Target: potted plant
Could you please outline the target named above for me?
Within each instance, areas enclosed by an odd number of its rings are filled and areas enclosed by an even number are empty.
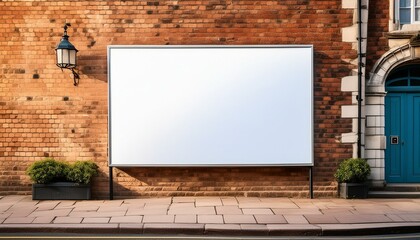
[[[93,176],[97,175],[98,169],[96,164],[91,161],[78,161],[72,164],[70,164],[50,158],[48,158],[35,162],[27,168],[27,173],[34,183],[32,187],[32,196],[33,200],[74,200],[91,199],[91,191],[90,182]]]
[[[341,197],[346,198],[366,198],[368,194],[368,185],[366,181],[369,176],[371,171],[369,165],[365,159],[357,158],[346,159],[341,162],[334,176],[339,184],[339,193]]]

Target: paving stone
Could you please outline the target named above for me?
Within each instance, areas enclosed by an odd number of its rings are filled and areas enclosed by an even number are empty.
[[[168,209],[168,214],[173,215],[178,215],[185,214],[189,215],[196,214],[194,215],[203,214],[216,214],[215,207],[199,207],[193,208],[189,207],[185,207],[183,208],[178,208],[172,209],[171,207],[169,211]]]
[[[117,212],[85,212],[81,211],[83,212],[72,212],[68,215],[71,217],[114,217],[125,216],[126,212],[127,211]]]
[[[38,211],[47,210],[51,210],[55,208],[60,202],[58,201],[42,201],[44,202],[40,202],[36,205],[34,206],[38,207],[35,209]]]
[[[144,209],[148,210],[151,209],[166,210],[164,211],[168,210],[170,205],[168,204],[160,204],[146,203],[144,207]]]
[[[195,210],[195,214],[216,214],[215,207],[196,207]]]
[[[165,215],[167,214],[167,210],[165,209],[133,209],[129,208],[126,213],[127,216],[138,215]]]
[[[62,209],[74,208],[76,203],[76,201],[68,200],[64,201],[60,201],[60,202],[55,208],[55,210]]]
[[[9,217],[12,213],[13,212],[9,212],[7,213],[0,213],[0,218],[5,218]]]
[[[283,215],[286,220],[289,224],[307,224],[309,223],[306,218],[302,215]]]
[[[335,215],[335,218],[341,223],[346,223],[344,224],[353,223],[372,223],[376,222],[377,223],[392,222],[392,220],[384,215],[378,214],[380,215],[376,215],[372,214],[367,215],[357,214],[359,215],[353,214],[354,215],[349,214],[343,215],[345,214],[341,215]]]
[[[236,197],[237,200],[239,204],[250,203],[261,203],[260,198],[256,197]]]
[[[143,219],[143,223],[173,223],[174,221],[174,215],[145,215]]]
[[[77,223],[81,223],[83,219],[82,217],[56,217],[53,222],[54,223],[63,223],[70,224]]]
[[[386,214],[386,216],[392,220],[394,222],[404,222],[405,220],[401,218],[401,217],[396,214]]]
[[[411,222],[416,222],[420,221],[420,214],[413,214],[401,213],[396,215],[397,216],[404,220],[404,221]]]
[[[10,217],[6,219],[5,218],[4,224],[9,224],[13,223],[17,224],[22,223],[31,223],[33,222],[35,218],[33,217]]]
[[[219,215],[223,215],[227,214],[231,215],[238,214],[243,214],[242,210],[237,207],[239,206],[216,206],[216,213]]]
[[[239,203],[238,202],[235,197],[222,197],[221,199],[223,206],[238,206]]]
[[[297,205],[299,209],[318,209],[318,207],[313,204],[313,203],[309,201],[310,202],[301,201],[297,201],[294,199],[291,200]]]
[[[175,215],[175,223],[197,223],[197,215]]]
[[[275,213],[273,214],[283,215],[281,214],[292,215],[301,215],[306,214],[304,215],[311,214],[316,214],[321,215],[322,213],[318,208],[316,209],[309,209],[311,208],[305,209],[293,209],[283,208],[277,209],[279,208],[274,208],[271,210]]]
[[[173,202],[172,197],[159,197],[155,198],[144,198],[145,203],[161,204],[165,204],[169,205],[173,203],[171,202]]]
[[[69,215],[72,210],[73,209],[58,209],[58,210],[40,211],[35,211],[31,213],[28,217],[52,217],[50,216],[59,217],[64,217]]]
[[[202,235],[204,231],[204,224],[174,224],[176,223],[168,224],[159,224],[145,223],[143,227],[143,233],[146,234],[189,234]]]
[[[294,202],[292,200],[292,199],[285,197],[273,197],[271,198],[259,198],[261,202],[283,203],[288,204],[292,203],[294,204]]]
[[[191,215],[196,214],[195,207],[190,207],[178,208],[174,208],[170,207],[170,208],[167,212],[167,214],[175,215],[179,215],[184,214]]]
[[[298,206],[297,205],[291,202],[250,202],[248,203],[240,203],[238,207],[242,209],[247,208],[288,208],[296,208],[297,210]]]
[[[36,217],[32,223],[47,224],[52,223],[55,218],[54,216],[48,216],[46,217]]]
[[[270,210],[272,209],[263,209],[265,208],[257,209],[249,209],[246,208],[242,209],[243,214],[253,215],[254,214],[264,214],[271,215],[275,214]]]
[[[350,211],[354,209],[352,208],[347,208],[349,209],[341,208],[332,209],[328,208],[330,209],[323,209],[320,211],[324,214],[336,214],[334,215],[341,214],[339,215],[354,214]]]
[[[118,212],[127,211],[128,208],[126,207],[118,207],[110,206],[112,207],[105,206],[101,206],[100,208],[99,206],[98,212]]]
[[[184,202],[180,203],[175,203],[171,204],[169,210],[180,209],[191,208],[195,208],[195,202]]]
[[[308,222],[312,224],[328,224],[339,223],[337,219],[332,215],[323,215],[313,214],[311,215],[304,215]]]
[[[26,196],[20,195],[7,195],[9,196],[4,196],[0,199],[0,203],[8,203],[15,204],[21,201],[26,198]]]
[[[260,198],[261,202],[269,208],[299,208],[291,199],[287,198]]]
[[[123,204],[124,200],[105,200],[101,205],[101,206],[108,207],[119,207]]]
[[[119,207],[124,207],[128,209],[128,210],[132,209],[130,210],[139,209],[144,209],[144,207],[146,203],[140,204],[130,204],[124,203]]]
[[[99,206],[91,205],[93,206],[86,206],[74,207],[73,212],[86,211],[97,211],[99,208]]]
[[[28,207],[24,207],[12,209],[12,208],[8,210],[7,211],[6,213],[11,213],[10,217],[25,217],[27,216],[32,217],[32,215],[31,215],[36,209],[36,207],[31,207],[33,206]]]
[[[222,224],[224,223],[223,218],[221,215],[198,215],[198,223],[205,223],[203,224],[210,223],[214,223],[218,224],[218,223]]]
[[[103,206],[104,202],[103,200],[88,200],[84,201],[76,201],[74,205],[74,207],[88,206],[92,206],[92,205],[100,207],[101,206]]]
[[[281,215],[254,215],[255,218],[258,224],[286,224],[287,222],[285,218]]]
[[[4,212],[11,208],[13,205],[9,204],[0,204],[0,212]]]
[[[110,218],[84,218],[82,222],[83,223],[108,223],[110,220]]]
[[[114,216],[113,218],[112,216],[109,222],[112,223],[141,223],[143,219],[143,217],[141,216]]]
[[[224,222],[228,224],[230,223],[237,224],[241,224],[256,223],[256,221],[253,215],[223,215],[224,221]]]
[[[133,199],[126,199],[122,201],[124,202],[120,205],[123,206],[137,206],[144,207],[145,203],[146,205],[147,200],[143,198],[137,198]]]
[[[194,197],[173,197],[173,203],[195,203],[196,198]]]
[[[221,199],[218,197],[215,197],[211,198],[197,198],[195,204],[196,207],[200,207],[217,206],[221,206],[223,205]]]
[[[420,211],[420,204],[412,202],[405,201],[403,202],[391,202],[387,203],[388,206],[394,209],[396,209],[400,211],[411,212],[416,211]]]

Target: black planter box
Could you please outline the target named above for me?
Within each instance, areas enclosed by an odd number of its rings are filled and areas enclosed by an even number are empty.
[[[368,194],[368,184],[366,183],[340,183],[339,186],[339,191],[340,197],[348,199],[353,198],[360,199],[367,198]]]
[[[87,200],[91,198],[91,189],[90,184],[81,184],[69,182],[55,182],[57,183],[45,184],[33,184],[32,189],[32,199],[35,200]]]

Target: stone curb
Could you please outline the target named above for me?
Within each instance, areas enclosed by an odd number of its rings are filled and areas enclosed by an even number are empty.
[[[416,223],[380,223],[358,224],[323,224],[317,225],[321,227],[323,236],[343,236],[348,235],[346,236],[353,235],[353,236],[360,235],[368,235],[391,234],[414,233],[420,233],[420,222]]]
[[[169,234],[204,235],[252,236],[347,236],[389,234],[416,233],[420,233],[420,222],[418,223],[380,223],[358,224],[321,224],[317,225],[305,224],[270,224],[266,225],[250,224],[151,224],[122,224],[56,224],[0,224],[0,235],[3,233],[68,233],[91,234],[157,234],[161,235]]]

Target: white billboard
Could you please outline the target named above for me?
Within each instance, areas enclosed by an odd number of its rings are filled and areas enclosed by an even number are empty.
[[[288,46],[108,46],[109,119],[109,166],[313,166],[313,47],[308,45]]]

